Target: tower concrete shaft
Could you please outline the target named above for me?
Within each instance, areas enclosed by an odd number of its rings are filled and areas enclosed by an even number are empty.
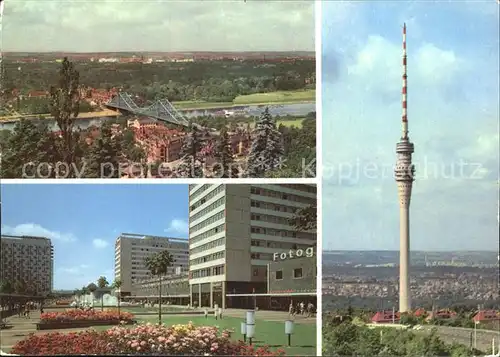
[[[414,145],[410,142],[408,134],[407,101],[407,67],[406,38],[406,25],[404,25],[403,32],[403,78],[402,101],[402,136],[400,142],[396,145],[397,161],[395,171],[395,179],[397,183],[400,206],[400,266],[399,289],[399,309],[400,313],[407,312],[411,309],[410,282],[409,274],[410,254],[410,202],[415,170],[412,160],[412,155],[414,151]]]

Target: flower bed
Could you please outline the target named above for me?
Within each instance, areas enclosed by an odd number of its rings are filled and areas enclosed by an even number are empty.
[[[99,310],[87,310],[87,311],[79,309],[69,309],[62,312],[49,312],[41,314],[41,322],[62,322],[85,321],[129,321],[133,320],[134,316],[133,314],[126,312],[118,312],[118,310],[112,310],[108,309],[103,311]]]
[[[197,327],[190,323],[186,325],[178,325],[169,327],[149,324],[139,325],[129,328],[122,326],[114,327],[107,331],[100,331],[88,330],[76,333],[63,334],[59,333],[50,333],[42,335],[31,335],[26,339],[18,342],[12,349],[11,353],[22,355],[102,355],[106,354],[123,355],[201,355],[209,356],[222,355],[245,356],[283,356],[285,352],[281,350],[274,352],[265,347],[256,348],[247,345],[240,341],[236,342],[230,340],[230,333],[226,331],[219,331],[217,327]]]
[[[37,330],[57,329],[68,328],[80,328],[104,325],[131,324],[134,323],[134,315],[127,312],[119,312],[116,310],[106,310],[102,311],[96,310],[92,310],[86,311],[78,309],[71,309],[61,312],[50,312],[41,314],[41,318],[40,323],[37,324]]]

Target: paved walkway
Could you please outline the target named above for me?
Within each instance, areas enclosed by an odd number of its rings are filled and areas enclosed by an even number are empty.
[[[0,349],[4,352],[9,352],[12,347],[19,341],[25,339],[28,335],[33,333],[38,335],[41,334],[45,334],[51,332],[65,332],[63,333],[82,331],[82,328],[72,329],[45,330],[39,331],[36,330],[36,325],[40,320],[40,314],[37,310],[30,313],[30,319],[23,317],[18,317],[17,315],[4,319],[6,322],[8,327],[0,330]]]
[[[26,338],[30,333],[36,332],[36,324],[40,319],[40,312],[32,312],[29,319],[15,315],[11,317],[4,319],[7,324],[6,328],[0,330],[0,351],[8,352],[13,345],[19,341]]]

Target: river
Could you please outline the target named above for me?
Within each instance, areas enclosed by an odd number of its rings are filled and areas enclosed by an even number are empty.
[[[282,104],[256,105],[242,106],[227,108],[226,110],[230,112],[238,112],[238,116],[244,116],[248,117],[260,115],[267,106],[271,115],[276,116],[304,116],[311,112],[316,112],[316,106],[314,102],[311,103],[302,103]],[[213,115],[225,109],[221,108],[215,109],[198,110],[186,111],[181,112],[188,118]],[[97,119],[83,119],[79,120],[76,126],[77,127],[83,130],[87,129],[90,126],[100,126],[102,122],[110,118],[99,118]],[[0,129],[5,130],[13,130],[15,123],[10,121],[9,123],[0,123]],[[54,120],[47,119],[50,130],[59,130]]]

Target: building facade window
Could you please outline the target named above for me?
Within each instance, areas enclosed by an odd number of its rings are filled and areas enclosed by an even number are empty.
[[[294,268],[293,274],[293,278],[296,279],[302,278],[303,276],[302,268],[296,268],[295,270]]]

